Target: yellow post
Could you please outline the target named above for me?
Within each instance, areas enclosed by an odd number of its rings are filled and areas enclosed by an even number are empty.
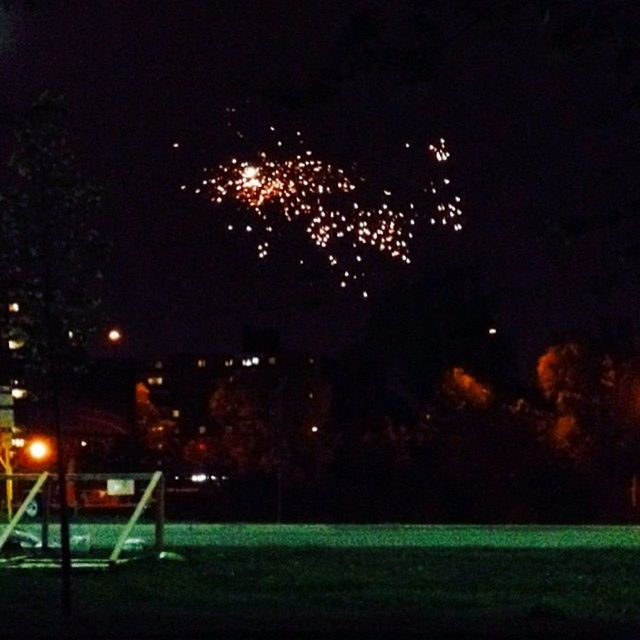
[[[5,447],[3,442],[2,453],[0,457],[0,463],[2,466],[5,474],[10,475],[13,473],[12,469],[10,455],[11,457],[10,447]],[[5,481],[6,491],[6,506],[8,519],[11,520],[13,513],[12,507],[13,501],[13,481],[7,478]]]
[[[0,386],[0,463],[4,469],[4,473],[8,475],[12,475],[11,453],[12,439],[14,428],[14,421],[13,398],[10,387],[6,386]],[[6,488],[6,501],[8,518],[10,521],[12,517],[13,493],[13,481],[7,478],[5,482]]]

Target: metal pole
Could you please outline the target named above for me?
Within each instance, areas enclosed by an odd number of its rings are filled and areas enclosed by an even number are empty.
[[[59,490],[60,519],[61,555],[62,582],[61,603],[63,615],[68,616],[71,612],[71,564],[69,518],[67,500],[66,461],[64,453],[64,443],[61,420],[59,379],[56,362],[53,362],[53,395],[55,422],[55,429],[57,448],[57,470]]]
[[[283,481],[282,456],[282,440],[280,419],[278,420],[277,427],[277,494],[276,517],[276,522],[281,524],[282,518]]]

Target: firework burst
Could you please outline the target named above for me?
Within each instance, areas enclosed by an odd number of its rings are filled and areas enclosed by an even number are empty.
[[[456,231],[461,231],[461,198],[453,192],[451,181],[444,169],[451,157],[443,138],[428,147],[425,154],[436,162],[428,185],[421,189],[421,197],[404,205],[392,204],[393,192],[385,188],[371,194],[371,186],[361,177],[332,164],[316,158],[310,149],[287,154],[283,140],[277,140],[275,152],[260,151],[249,159],[234,158],[210,170],[205,170],[205,176],[195,193],[204,192],[215,206],[231,205],[249,215],[247,222],[240,225],[228,224],[228,231],[234,231],[238,227],[251,235],[258,230],[257,255],[262,260],[271,252],[272,240],[287,225],[299,225],[313,247],[324,253],[329,266],[337,275],[342,289],[358,280],[362,297],[368,298],[365,282],[368,261],[372,252],[408,265],[411,261],[411,245],[416,232],[422,232],[421,225],[447,224]],[[304,144],[300,132],[295,132],[298,149]],[[236,130],[237,137],[244,140],[246,135]],[[407,141],[404,146],[408,149],[412,146]]]

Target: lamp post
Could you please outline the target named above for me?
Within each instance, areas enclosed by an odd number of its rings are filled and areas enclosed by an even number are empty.
[[[136,429],[136,381],[135,374],[130,364],[123,362],[118,367],[116,362],[118,350],[124,338],[124,333],[121,327],[114,325],[107,330],[106,337],[111,351],[112,369],[114,379],[118,379],[118,374],[125,376],[127,388],[127,392],[126,421],[129,427],[131,440],[128,452],[128,463],[136,465],[139,460],[139,444]]]

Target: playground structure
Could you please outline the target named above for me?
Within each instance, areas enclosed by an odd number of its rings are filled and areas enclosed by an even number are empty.
[[[165,506],[165,495],[164,476],[159,470],[151,473],[75,473],[66,475],[66,490],[75,492],[77,486],[87,482],[92,488],[79,492],[84,495],[94,495],[97,490],[107,507],[112,508],[115,500],[121,500],[121,505],[127,509],[133,508],[133,512],[124,525],[118,525],[119,531],[114,547],[108,557],[84,556],[80,554],[72,558],[72,569],[109,569],[140,557],[140,553],[123,557],[131,533],[144,511],[153,503],[155,507],[154,548],[156,552],[161,552],[164,546]],[[12,494],[17,482],[33,482],[15,513],[10,516],[9,522],[0,532],[0,568],[59,568],[61,560],[50,540],[51,513],[57,506],[51,501],[56,492],[50,490],[57,477],[44,470],[41,474],[0,474],[0,482],[10,485]],[[40,539],[29,554],[5,555],[3,551],[12,537],[16,535],[20,523],[35,502],[39,501]],[[136,483],[147,483],[142,492],[136,491]],[[95,489],[96,485],[102,485],[104,489]]]

